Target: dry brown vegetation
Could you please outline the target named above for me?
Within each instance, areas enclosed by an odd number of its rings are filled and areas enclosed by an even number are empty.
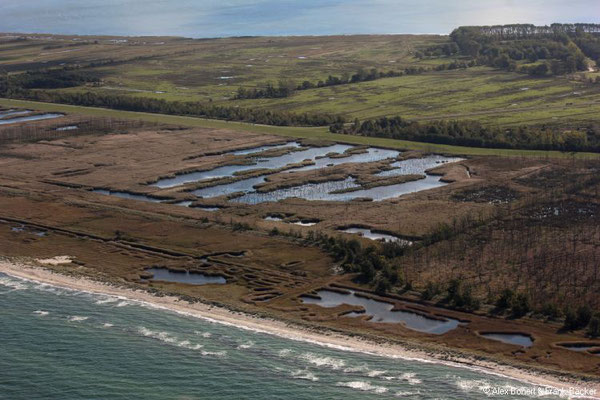
[[[252,206],[229,202],[224,198],[196,201],[223,207],[217,212],[106,196],[88,190],[100,187],[173,198],[180,201],[192,196],[179,188],[163,190],[145,183],[182,171],[206,169],[244,160],[224,152],[283,141],[280,137],[213,129],[190,129],[133,122],[98,120],[69,115],[55,120],[0,128],[0,137],[11,132],[52,131],[53,127],[72,124],[91,127],[87,132],[64,131],[61,137],[33,139],[24,133],[20,141],[3,142],[0,149],[0,254],[12,257],[74,256],[75,264],[51,266],[63,273],[88,276],[163,293],[175,293],[190,301],[210,301],[235,309],[272,316],[299,323],[419,344],[438,349],[452,349],[540,367],[599,376],[597,356],[562,348],[556,343],[586,341],[585,331],[561,332],[561,315],[553,323],[530,313],[518,319],[490,310],[504,288],[527,294],[533,310],[549,303],[578,305],[586,303],[598,308],[598,263],[600,236],[598,229],[598,165],[590,161],[519,158],[479,157],[440,167],[435,171],[453,184],[380,202],[331,202],[294,199]],[[339,237],[338,227],[362,226],[424,241],[442,224],[453,227],[452,235],[394,258],[402,284],[383,296],[399,309],[412,309],[430,316],[447,316],[467,322],[445,335],[422,334],[398,324],[373,323],[363,319],[341,317],[353,307],[343,306],[327,309],[300,303],[299,296],[326,287],[354,287],[370,293],[374,287],[355,283],[353,274],[340,274],[340,262],[305,240],[311,230]],[[268,184],[276,188],[290,183],[355,175],[370,183],[369,176],[385,166],[379,163],[327,167],[321,170],[270,174]],[[228,284],[199,286],[142,280],[151,266],[216,274],[226,277]],[[453,309],[443,301],[448,283],[456,277],[471,287],[483,306],[472,313]],[[520,331],[534,336],[534,346],[526,349],[485,339],[478,333],[493,331]],[[430,283],[439,285],[440,293],[424,300],[422,293]],[[313,227],[291,226],[288,222],[309,219],[318,223]],[[356,237],[363,246],[383,247],[374,241]],[[287,221],[265,221],[265,215],[283,215]]]

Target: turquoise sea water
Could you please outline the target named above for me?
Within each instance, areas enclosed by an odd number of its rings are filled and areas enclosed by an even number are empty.
[[[0,32],[30,32],[75,34],[128,35],[164,35],[194,37],[209,37],[255,35],[309,35],[395,33],[428,33],[447,34],[457,26],[520,23],[549,24],[555,22],[600,22],[600,3],[596,0],[453,0],[220,0],[26,0],[0,0]]]
[[[527,396],[487,396],[485,392],[491,388],[533,388],[530,385],[468,369],[418,361],[387,358],[352,352],[241,329],[175,313],[121,298],[69,290],[0,275],[0,398],[13,400],[26,399],[342,399],[513,399],[532,398]]]

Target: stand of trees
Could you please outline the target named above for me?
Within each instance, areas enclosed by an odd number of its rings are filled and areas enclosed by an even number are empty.
[[[330,254],[336,262],[340,262],[345,273],[356,273],[358,282],[372,285],[378,294],[387,294],[394,288],[403,284],[403,280],[399,266],[392,261],[397,255],[401,255],[406,248],[396,243],[386,243],[382,249],[373,246],[363,247],[358,240],[335,236],[329,236],[319,231],[309,231],[304,240],[307,244],[319,247]]]
[[[558,75],[587,69],[586,57],[598,62],[600,58],[600,24],[554,24],[550,26],[536,26],[528,24],[517,24],[515,25],[479,26],[458,27],[450,35],[451,43],[430,47],[424,50],[420,55],[445,55],[449,56],[459,54],[470,57],[478,63],[512,71],[518,71],[540,76],[549,75]],[[525,61],[535,64],[530,66],[519,66]]]
[[[278,87],[276,87],[270,82],[266,84],[264,88],[259,88],[247,89],[243,87],[239,87],[235,96],[234,99],[248,99],[271,98],[282,98],[289,97],[293,93],[294,89],[293,84],[283,81],[280,81]]]
[[[399,117],[390,118],[384,117],[379,119],[360,121],[356,120],[353,124],[348,125],[341,123],[337,123],[330,126],[330,131],[334,133],[354,134],[433,143],[477,147],[572,151],[583,151],[600,152],[600,127],[593,125],[582,127],[578,129],[566,130],[550,126],[524,126],[505,128],[485,126],[475,121],[433,121],[425,123],[412,122]]]

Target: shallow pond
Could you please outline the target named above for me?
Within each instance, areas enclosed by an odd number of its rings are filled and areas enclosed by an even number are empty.
[[[141,194],[136,194],[127,192],[107,190],[103,189],[95,189],[91,192],[107,195],[114,196],[127,199],[131,199],[141,201],[152,202],[159,203],[165,200],[161,199]]]
[[[170,188],[188,183],[217,178],[232,177],[239,172],[260,169],[276,169],[284,167],[289,164],[299,163],[307,159],[314,160],[318,157],[322,157],[329,153],[342,153],[353,146],[336,144],[330,146],[309,148],[273,157],[256,158],[252,164],[248,165],[228,165],[215,168],[211,170],[201,171],[182,174],[176,176],[172,178],[166,178],[158,181],[153,185],[162,188]]]
[[[440,181],[440,176],[427,175],[424,179],[391,185],[358,190],[344,193],[331,193],[337,191],[359,187],[354,178],[349,178],[339,181],[331,181],[313,184],[313,183],[287,188],[280,189],[267,193],[251,192],[230,201],[248,204],[257,204],[265,202],[274,202],[290,198],[300,198],[308,200],[343,201],[348,201],[359,198],[370,198],[374,201],[381,201],[387,199],[398,197],[402,195],[444,186],[446,183]]]
[[[179,201],[181,202],[173,203],[173,205],[174,205],[182,207],[190,207],[193,202],[191,201]]]
[[[319,222],[307,220],[301,220],[299,221],[291,222],[291,224],[307,227],[313,226],[317,224]]]
[[[17,226],[11,227],[11,231],[14,232],[19,233],[24,232],[32,234],[39,237],[44,237],[48,235],[47,231],[38,230],[31,228],[29,228],[24,225],[19,225],[21,226]]]
[[[260,176],[258,177],[250,178],[227,184],[212,186],[193,191],[190,193],[202,198],[211,198],[220,196],[224,196],[239,192],[243,192],[246,193],[254,191],[254,186],[265,183],[265,176]]]
[[[283,222],[287,224],[290,224],[307,227],[313,226],[320,222],[319,220],[311,219],[302,219],[294,221],[285,221],[282,217],[274,215],[269,215],[263,218],[265,221]]]
[[[68,125],[70,126],[65,126],[56,128],[56,131],[66,131],[75,130],[79,129],[78,126],[74,125]]]
[[[10,110],[0,111],[0,118],[8,118],[17,116],[30,114],[32,112],[29,110],[18,110],[8,109]]]
[[[221,210],[221,207],[205,206],[196,206],[192,208],[203,210],[202,211],[212,212],[215,212]]]
[[[439,320],[430,318],[408,311],[392,311],[394,305],[384,302],[358,296],[352,291],[348,294],[343,294],[328,290],[321,290],[317,292],[320,299],[313,298],[308,296],[302,296],[301,299],[305,304],[315,304],[327,308],[337,307],[343,304],[359,306],[365,308],[365,313],[359,313],[353,312],[346,315],[349,317],[356,317],[366,315],[372,317],[369,322],[394,323],[401,323],[410,329],[422,332],[434,334],[443,334],[454,329],[459,325],[459,321],[454,319]]]
[[[61,117],[65,114],[50,113],[42,114],[30,116],[26,116],[0,120],[0,125],[12,124],[15,123],[33,121],[51,119]]]
[[[337,158],[323,157],[325,158],[316,159],[314,165],[311,165],[287,171],[287,172],[304,171],[317,169],[332,166],[348,163],[366,163],[384,160],[391,158],[395,158],[401,153],[397,151],[379,148],[369,148],[363,153],[352,154],[346,157]]]
[[[522,334],[514,333],[482,333],[481,336],[493,340],[500,341],[506,343],[520,346],[525,347],[531,347],[533,344],[533,340],[531,336]]]
[[[181,283],[194,285],[217,284],[226,284],[226,279],[221,276],[211,276],[196,272],[182,271],[174,271],[163,268],[149,268],[144,271],[154,274],[151,280]]]
[[[412,242],[398,237],[393,235],[381,233],[376,233],[369,229],[353,227],[348,228],[339,230],[342,232],[353,234],[357,234],[363,237],[373,240],[388,242],[396,242],[404,244],[411,244]]]
[[[380,201],[401,196],[402,195],[445,186],[447,183],[441,181],[439,176],[431,175],[425,175],[424,179],[391,185],[381,186],[342,193],[331,193],[338,191],[360,187],[352,177],[339,181],[331,181],[319,183],[313,183],[287,188],[280,189],[265,193],[260,193],[250,190],[243,196],[231,201],[249,204],[256,204],[264,202],[274,202],[295,197],[310,200],[343,201],[348,201],[359,198],[370,198],[374,201]],[[424,158],[410,159],[392,163],[395,168],[391,170],[381,172],[375,175],[382,176],[390,176],[410,174],[424,175],[426,170],[445,163],[460,161],[461,158],[438,156],[429,156]],[[387,159],[391,153],[377,153]]]
[[[275,145],[267,145],[245,149],[235,151],[224,154],[245,155],[259,153],[269,150],[271,150],[283,148],[292,147],[296,148],[301,147],[301,143],[295,141],[289,142],[283,144]]]
[[[587,344],[581,343],[567,343],[563,344],[559,344],[559,346],[567,349],[580,352],[584,352],[590,350],[600,348],[600,343],[591,343]]]
[[[392,169],[377,173],[376,176],[395,176],[400,175],[423,174],[428,170],[445,164],[465,160],[458,157],[448,157],[437,155],[431,155],[423,158],[413,158],[395,162],[389,165]]]

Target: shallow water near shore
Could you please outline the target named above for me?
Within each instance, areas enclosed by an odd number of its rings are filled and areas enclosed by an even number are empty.
[[[395,359],[342,350],[237,328],[197,318],[185,316],[119,297],[75,291],[19,279],[0,273],[0,323],[3,327],[0,331],[0,393],[10,399],[52,398],[69,399],[94,398],[126,399],[133,398],[156,399],[175,398],[198,399],[278,399],[282,398],[305,399],[323,398],[336,399],[435,399],[488,399],[484,391],[489,387],[516,388],[530,388],[534,386],[473,370],[414,360]],[[504,399],[529,397],[497,396]]]

